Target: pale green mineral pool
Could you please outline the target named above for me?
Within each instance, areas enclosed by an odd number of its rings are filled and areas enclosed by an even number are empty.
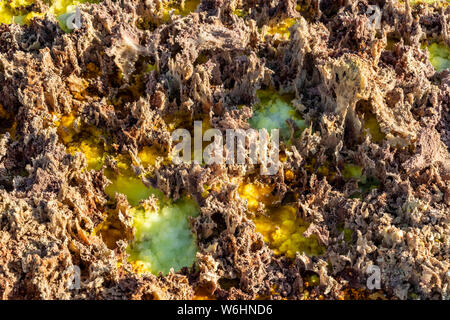
[[[450,49],[446,46],[442,44],[434,43],[430,44],[427,48],[429,52],[430,61],[433,66],[436,70],[437,71],[441,71],[446,69],[450,69]]]
[[[136,207],[132,209],[133,219],[133,225],[136,229],[135,235],[135,239],[129,246],[127,250],[129,254],[129,260],[140,264],[147,271],[157,274],[162,273],[166,276],[172,267],[176,272],[185,267],[191,267],[195,261],[197,250],[196,242],[191,230],[188,218],[198,216],[198,208],[195,202],[189,199],[183,199],[170,204],[165,205],[159,210],[145,209],[142,207]]]
[[[272,89],[260,90],[256,93],[259,100],[259,103],[255,106],[253,116],[249,121],[252,128],[257,129],[261,129],[265,128],[269,133],[274,129],[280,129],[280,138],[286,141],[290,139],[290,130],[287,121],[289,118],[298,126],[300,132],[306,127],[305,122],[301,116],[291,103],[293,99],[292,95],[281,94],[275,90]]]

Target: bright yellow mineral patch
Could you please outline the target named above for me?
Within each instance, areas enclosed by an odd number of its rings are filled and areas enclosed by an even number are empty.
[[[53,0],[49,11],[56,16],[60,26],[63,31],[68,32],[72,32],[67,27],[66,23],[67,19],[76,9],[78,5],[85,3],[96,3],[100,0]]]
[[[129,203],[133,206],[137,206],[141,200],[148,199],[152,194],[158,197],[162,197],[162,192],[158,190],[145,185],[139,177],[138,178],[131,168],[131,160],[128,156],[119,155],[115,157],[117,168],[116,172],[110,169],[105,170],[105,174],[112,183],[105,188],[105,193],[112,199],[114,199],[116,192],[126,195]]]
[[[135,229],[135,240],[128,245],[129,259],[135,273],[147,272],[167,274],[172,267],[176,272],[185,266],[190,267],[195,261],[197,249],[187,217],[199,215],[196,203],[192,200],[186,199],[177,201],[173,203],[168,202],[161,191],[147,186],[136,176],[131,167],[131,159],[124,155],[118,155],[113,157],[116,164],[114,169],[107,168],[104,172],[106,176],[112,183],[105,187],[105,192],[111,199],[115,199],[116,193],[124,194],[132,208],[128,209],[133,218],[133,225]],[[110,212],[104,221],[95,229],[93,234],[101,235],[104,242],[110,249],[114,249],[118,240],[130,240],[129,236],[117,216],[116,212]],[[78,144],[72,146],[74,150],[83,152],[87,159],[97,159],[96,163],[103,164],[103,159],[108,153],[104,151],[91,155],[92,151],[87,140],[77,140],[77,136],[70,129],[62,134],[71,145],[75,139]],[[156,209],[140,202],[149,198],[154,195],[159,203],[163,203],[161,209]],[[64,125],[70,128],[75,122],[75,117],[69,115],[61,118],[60,126]],[[146,161],[150,162],[154,157],[151,149],[146,149],[139,154]],[[92,135],[86,139],[94,139]],[[114,154],[110,152],[110,157]]]
[[[56,0],[52,1],[51,0],[52,4],[49,11],[56,16],[58,16],[69,12],[73,12],[74,11],[76,6],[86,2],[91,2],[88,0]]]
[[[191,267],[195,261],[197,249],[196,243],[189,224],[189,217],[194,217],[198,215],[199,211],[195,201],[188,199],[183,199],[170,204],[165,205],[159,210],[146,209],[142,207],[137,207],[130,209],[133,216],[133,225],[135,228],[135,240],[131,243],[127,249],[129,255],[129,260],[136,263],[140,271],[148,271],[158,275],[161,271],[166,276],[172,267],[176,272],[185,267]]]
[[[183,16],[187,16],[189,13],[194,12],[197,8],[201,1],[202,0],[187,0],[183,1],[173,0],[168,0],[164,5],[163,21],[168,21],[169,19],[169,12],[173,10],[174,14]]]
[[[69,90],[75,99],[80,100],[84,100],[86,95],[86,90],[87,90],[89,86],[89,82],[86,80],[75,76],[71,76],[67,78],[67,85]]]
[[[0,0],[0,23],[10,24],[12,23],[16,23],[21,25],[30,23],[31,20],[36,17],[43,18],[46,12],[37,12],[27,7],[36,2],[33,0]],[[49,0],[49,12],[57,17],[60,25],[63,30],[68,31],[65,24],[65,20],[69,14],[73,13],[78,5],[88,2],[93,3],[98,1],[96,0]]]
[[[258,215],[253,219],[256,226],[256,231],[262,234],[266,243],[272,248],[275,254],[280,255],[284,255],[289,258],[295,258],[296,252],[304,252],[308,255],[313,255],[315,256],[324,254],[324,248],[319,243],[317,236],[313,235],[307,238],[302,235],[307,229],[310,224],[297,217],[296,209],[290,206],[281,206],[283,207],[271,209],[266,215]]]
[[[247,200],[249,210],[253,211],[257,210],[260,203],[261,203],[267,206],[274,202],[275,198],[271,193],[275,187],[268,185],[251,183],[249,184],[241,184],[238,189],[239,196],[243,199]]]
[[[194,12],[197,8],[201,1],[202,0],[185,0],[179,11],[181,15],[185,16],[192,12]]]
[[[138,156],[141,162],[144,166],[153,166],[156,164],[157,158],[162,155],[161,154],[160,149],[155,146],[144,146],[138,154]]]
[[[273,207],[272,205],[276,199],[272,194],[274,187],[262,184],[241,184],[238,189],[239,196],[248,201],[248,209],[253,212],[257,210],[260,203],[264,204],[266,210],[264,214],[257,213],[253,220],[256,227],[256,231],[262,234],[265,240],[277,255],[284,255],[289,258],[294,258],[297,252],[304,252],[309,255],[320,255],[324,253],[324,248],[321,247],[316,236],[306,238],[302,235],[307,229],[310,224],[297,217],[296,208],[291,206]]]
[[[289,29],[292,26],[296,24],[297,20],[293,18],[287,18],[276,24],[269,24],[267,31],[267,33],[271,35],[275,35],[275,34],[279,35],[284,39],[288,39],[290,34]]]
[[[103,164],[104,160],[103,150],[99,144],[99,139],[94,137],[86,141],[81,141],[78,143],[69,146],[67,150],[72,154],[76,152],[81,152],[85,155],[88,167],[87,166],[88,170],[100,170]]]
[[[15,22],[15,17],[19,17],[19,16],[23,17],[27,16],[27,12],[25,8],[35,2],[32,0],[0,0],[0,23],[10,24]]]
[[[85,155],[88,166],[88,171],[92,169],[97,171],[102,168],[108,155],[112,157],[116,161],[117,167],[116,171],[108,168],[105,172],[106,177],[112,182],[105,189],[106,194],[113,200],[117,192],[126,195],[129,203],[134,206],[138,205],[141,200],[145,200],[151,195],[161,195],[160,191],[146,186],[138,176],[131,170],[131,159],[127,156],[121,155],[117,155],[106,146],[106,140],[101,130],[95,127],[79,124],[74,114],[69,114],[58,117],[60,118],[56,121],[59,136],[66,146],[69,153],[81,152]],[[138,155],[146,165],[151,165],[160,153],[155,153],[156,147],[145,147]]]
[[[233,15],[234,14],[239,17],[244,18],[249,15],[248,11],[246,11],[242,9],[236,9],[233,11]]]
[[[75,115],[71,113],[71,114],[61,116],[56,122],[56,124],[58,127],[58,133],[65,144],[70,143],[73,139],[73,137],[76,133],[77,132],[74,127]],[[58,117],[58,114],[54,116]]]
[[[285,173],[285,179],[288,181],[292,181],[295,177],[295,173],[294,175],[293,171],[289,170],[286,170]]]
[[[18,24],[19,25],[25,25],[30,23],[33,18],[41,18],[45,15],[43,13],[37,12],[32,12],[34,11],[18,16],[14,16],[14,20],[13,22]]]
[[[61,139],[65,145],[69,153],[73,154],[76,152],[81,152],[85,155],[88,169],[100,170],[104,163],[105,158],[103,142],[103,138],[101,130],[93,126],[90,126],[78,123],[75,116],[72,112],[71,114],[60,116],[58,120],[55,123],[58,127],[57,131]],[[57,119],[58,115],[56,115]]]
[[[434,43],[433,43],[427,47],[429,54],[431,64],[432,64],[436,71],[441,71],[446,69],[450,69],[450,49],[446,46],[442,44]]]

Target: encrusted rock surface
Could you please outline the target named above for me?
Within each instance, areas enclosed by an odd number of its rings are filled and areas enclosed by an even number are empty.
[[[368,1],[302,1],[286,0],[203,0],[195,13],[162,19],[162,0],[126,0],[119,2],[107,0],[98,4],[81,4],[82,28],[65,34],[51,15],[33,20],[29,26],[0,25],[0,103],[6,112],[14,116],[15,129],[1,127],[0,148],[0,298],[10,299],[192,299],[199,288],[219,299],[292,298],[314,298],[337,299],[344,296],[345,290],[365,288],[369,265],[380,266],[383,295],[388,298],[448,299],[450,295],[449,253],[450,175],[450,71],[435,72],[420,44],[427,39],[450,45],[450,6],[414,5],[397,1],[370,1],[379,5],[383,16],[376,31],[368,23]],[[255,178],[274,185],[277,198],[298,208],[298,215],[311,224],[307,234],[316,234],[326,249],[324,256],[311,257],[298,253],[294,260],[274,255],[247,214],[247,203],[238,196],[238,181],[259,171],[256,166],[202,166],[162,162],[151,169],[134,160],[135,173],[153,171],[144,182],[159,188],[173,200],[189,193],[199,204],[201,214],[191,221],[199,249],[195,266],[167,276],[134,273],[126,258],[127,234],[112,251],[92,230],[104,220],[108,198],[104,191],[107,181],[103,171],[86,170],[86,159],[82,153],[68,154],[51,116],[74,113],[80,123],[95,126],[113,138],[116,151],[137,160],[140,148],[156,143],[170,150],[169,124],[175,113],[189,122],[207,117],[210,126],[218,129],[247,128],[258,89],[269,87],[295,94],[294,104],[310,126],[287,150],[278,175]],[[365,175],[377,178],[379,187],[351,198],[358,189],[358,183],[341,175],[345,162],[361,166]],[[287,41],[273,35],[262,36],[267,25],[288,18],[297,18]],[[363,111],[374,116],[385,139],[376,142],[364,132]],[[81,287],[69,291],[66,284],[75,265],[81,269]],[[326,165],[335,175],[332,180],[316,172],[319,165]],[[319,275],[320,283],[312,288],[305,285],[309,274]],[[163,21],[144,30],[137,27],[140,20]],[[222,187],[203,195],[204,186],[220,182]],[[118,212],[126,212],[127,202],[122,196],[116,204]],[[338,225],[353,231],[349,242]],[[122,216],[123,229],[132,232],[126,216]],[[293,170],[295,179],[285,179],[286,170]],[[317,160],[312,171],[305,169],[313,158]],[[146,63],[155,66],[150,72],[144,73]],[[236,15],[238,9],[247,14]],[[363,102],[368,110],[360,110]]]

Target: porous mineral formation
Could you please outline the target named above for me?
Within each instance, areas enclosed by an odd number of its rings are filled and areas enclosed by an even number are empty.
[[[450,299],[450,152],[450,9],[448,1],[286,0],[127,0],[82,1],[0,0],[0,299]],[[174,143],[170,135],[178,128],[194,133],[194,121],[203,121],[203,131],[212,128],[224,133],[230,129],[281,129],[278,172],[262,176],[259,164],[172,162]],[[374,265],[380,269],[380,289],[366,285]],[[75,276],[79,276],[79,288],[70,285]]]

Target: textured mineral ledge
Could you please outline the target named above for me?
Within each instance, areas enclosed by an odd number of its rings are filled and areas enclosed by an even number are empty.
[[[450,9],[448,1],[370,1],[380,7],[380,20],[371,20],[369,1],[333,0],[150,0],[142,1],[0,0],[0,298],[5,299],[449,299],[450,135]],[[175,164],[169,156],[174,145],[169,136],[177,128],[193,129],[193,120],[202,121],[204,129],[282,128],[279,171],[273,176],[261,176],[258,165]],[[366,285],[372,266],[380,267],[381,289],[369,290]],[[82,26],[72,31],[66,21],[79,8]]]

